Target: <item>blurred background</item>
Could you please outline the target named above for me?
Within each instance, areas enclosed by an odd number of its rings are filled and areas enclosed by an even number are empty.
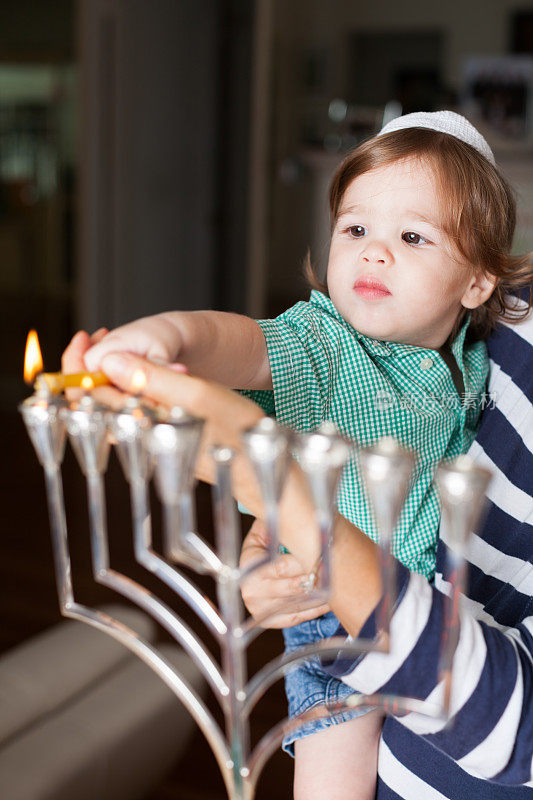
[[[58,621],[42,476],[15,408],[28,391],[22,383],[23,352],[28,328],[38,330],[47,371],[58,369],[62,351],[77,328],[111,327],[133,318],[172,308],[212,308],[243,312],[257,317],[274,315],[308,294],[301,267],[308,248],[314,263],[325,269],[328,245],[327,186],[345,152],[380,129],[383,119],[412,111],[451,108],[465,114],[482,130],[519,195],[519,220],[515,249],[533,250],[533,3],[516,0],[453,0],[441,5],[418,0],[363,2],[356,0],[153,0],[0,0],[0,329],[3,359],[0,368],[0,412],[7,455],[0,466],[5,514],[0,565],[0,645],[5,657]],[[150,772],[137,754],[124,757],[152,782],[136,777],[134,789],[113,787],[113,798],[223,798],[216,765],[201,737],[192,732],[180,754],[169,749],[168,759]],[[88,571],[84,489],[71,456],[67,456],[65,479],[77,585],[86,603],[105,603],[111,598],[96,589]],[[124,571],[135,571],[128,542],[127,495],[115,463],[111,461],[109,511],[116,560]],[[258,797],[290,797],[291,762],[279,753],[267,768]],[[80,791],[38,781],[31,789],[11,789],[9,800],[58,800],[84,797]],[[283,692],[279,686],[260,714],[259,732],[284,714]],[[0,784],[11,768],[13,731],[3,737],[0,729]],[[281,648],[280,635],[271,633],[251,658],[256,666]],[[209,491],[200,486],[198,498],[201,524],[210,531]],[[104,779],[90,797],[105,798],[110,786]]]

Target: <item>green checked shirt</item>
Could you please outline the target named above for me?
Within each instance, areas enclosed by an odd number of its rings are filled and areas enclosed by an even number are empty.
[[[475,437],[481,408],[485,399],[488,359],[485,343],[480,341],[464,346],[469,321],[465,322],[451,348],[463,376],[465,395],[460,398],[446,363],[436,350],[373,339],[361,334],[344,320],[328,297],[314,290],[308,302],[300,302],[275,319],[258,321],[266,338],[274,391],[243,392],[281,423],[299,431],[310,431],[326,420],[332,420],[344,435],[363,447],[374,444],[380,437],[392,435],[418,456],[412,486],[394,534],[393,553],[408,569],[433,577],[440,511],[437,493],[431,481],[439,460],[453,458],[466,451]],[[377,531],[356,465],[354,458],[345,467],[337,498],[338,511],[377,542]]]

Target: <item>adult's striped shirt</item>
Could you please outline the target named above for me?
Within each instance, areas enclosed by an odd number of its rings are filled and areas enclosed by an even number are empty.
[[[461,607],[460,637],[453,664],[452,703],[453,726],[415,713],[385,719],[379,753],[377,800],[531,800],[533,796],[533,316],[517,325],[500,325],[487,341],[490,360],[489,399],[477,437],[469,450],[476,462],[494,472],[487,494],[487,511],[477,532],[472,534],[468,557],[469,585]],[[354,660],[343,659],[327,669],[363,694],[380,692],[438,700],[443,692],[437,676],[444,596],[447,590],[446,571],[447,536],[442,529],[437,552],[437,571],[434,585],[400,565],[401,576],[398,602],[391,626],[391,655],[371,653]],[[370,617],[360,635],[369,637],[375,632],[375,615]]]

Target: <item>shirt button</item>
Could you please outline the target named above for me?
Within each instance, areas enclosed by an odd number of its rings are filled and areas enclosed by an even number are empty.
[[[430,369],[433,367],[434,363],[433,359],[429,357],[422,359],[419,364],[420,369],[425,370],[425,371]]]

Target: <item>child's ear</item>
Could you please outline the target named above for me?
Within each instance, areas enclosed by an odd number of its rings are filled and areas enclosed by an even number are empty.
[[[461,303],[464,308],[473,309],[483,304],[490,297],[496,286],[498,281],[497,277],[493,275],[488,275],[480,271],[476,271],[472,276],[471,280],[466,290],[461,299]]]

